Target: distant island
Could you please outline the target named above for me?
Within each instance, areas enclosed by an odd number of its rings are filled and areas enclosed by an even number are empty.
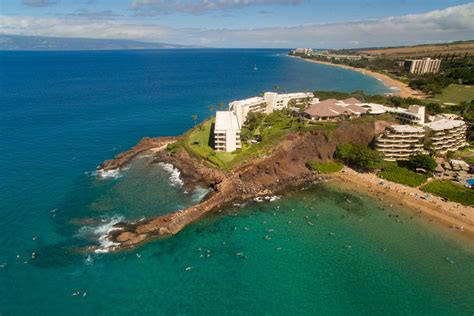
[[[198,48],[198,46],[183,45],[166,43],[155,43],[130,40],[112,39],[73,38],[55,37],[27,36],[0,34],[0,50],[15,51],[21,50],[42,51],[49,51],[88,50],[128,50],[151,49],[173,49]]]

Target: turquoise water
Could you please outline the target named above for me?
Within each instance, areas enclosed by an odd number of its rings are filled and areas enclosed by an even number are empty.
[[[471,315],[474,311],[474,250],[457,236],[401,209],[398,222],[369,198],[334,185],[318,185],[271,203],[250,203],[238,209],[227,209],[207,217],[171,239],[153,242],[133,251],[114,254],[82,253],[80,247],[99,243],[98,237],[116,220],[141,218],[183,208],[198,201],[206,191],[184,192],[179,182],[170,180],[171,172],[158,165],[149,166],[147,157],[140,158],[116,177],[102,179],[93,173],[96,165],[133,145],[143,136],[176,135],[192,126],[191,114],[207,117],[208,105],[257,94],[278,85],[291,91],[310,89],[364,90],[373,93],[388,91],[378,81],[354,72],[286,57],[283,50],[199,50],[191,51],[55,52],[0,52],[0,146],[3,150],[0,156],[0,265],[0,315],[37,315],[182,314],[460,314]]]

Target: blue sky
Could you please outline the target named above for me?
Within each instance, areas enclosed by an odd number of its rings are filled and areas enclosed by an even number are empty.
[[[332,0],[328,1],[308,0],[107,0],[2,0],[0,10],[0,33],[28,35],[107,38],[121,38],[151,41],[158,41],[219,47],[290,47],[299,46],[336,48],[381,45],[389,43],[400,44],[466,39],[474,39],[474,3],[467,1],[443,0],[352,1]],[[407,34],[410,27],[416,28],[414,34]]]

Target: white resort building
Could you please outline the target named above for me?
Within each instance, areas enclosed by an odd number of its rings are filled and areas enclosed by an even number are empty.
[[[431,150],[439,154],[444,154],[450,151],[455,151],[459,149],[468,145],[466,138],[467,126],[465,122],[461,120],[452,120],[441,118],[425,125],[426,134],[431,143]]]
[[[404,64],[404,68],[411,73],[420,75],[428,73],[435,73],[439,72],[440,67],[441,63],[441,60],[439,59],[423,58],[425,59],[413,59],[405,60]]]
[[[425,123],[425,107],[417,105],[409,105],[408,109],[397,107],[384,107],[386,112],[393,114],[397,118],[405,123],[411,124],[415,124],[424,125]]]
[[[305,106],[313,101],[314,94],[304,92],[296,93],[280,94],[273,92],[265,92],[263,97],[258,96],[236,101],[229,103],[229,111],[218,111],[216,114],[216,121],[214,130],[215,150],[220,151],[232,152],[237,149],[241,148],[240,137],[240,130],[246,120],[248,113],[252,112],[271,113],[275,110],[281,110],[290,107]],[[236,137],[231,135],[239,135]]]
[[[382,153],[384,160],[390,161],[403,160],[407,160],[410,156],[424,152],[423,138],[425,135],[425,130],[421,127],[416,127],[408,125],[393,125],[388,127],[387,127],[383,133],[377,137],[376,144],[376,149]]]
[[[241,148],[240,133],[240,127],[238,122],[237,117],[234,112],[228,111],[216,111],[216,120],[214,128],[214,146],[216,151],[220,151],[231,152],[237,149]]]
[[[430,117],[431,122],[425,124],[423,119],[423,124],[411,125],[395,125],[387,127],[383,134],[378,136],[376,142],[376,149],[383,154],[385,160],[391,161],[400,160],[405,160],[414,154],[433,152],[440,155],[446,154],[449,151],[455,151],[468,145],[466,139],[467,125],[459,116],[451,114],[442,114]],[[416,108],[420,116],[422,112],[424,117],[424,107],[420,106],[411,106],[413,113]],[[416,119],[407,119],[411,122],[416,122]],[[385,109],[391,109],[386,106]]]

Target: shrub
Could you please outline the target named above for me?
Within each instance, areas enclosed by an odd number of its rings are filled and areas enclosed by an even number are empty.
[[[347,164],[352,166],[370,171],[374,170],[380,167],[382,161],[381,156],[379,152],[371,149],[364,145],[356,144],[345,144],[337,147],[336,153],[336,157],[342,160]]]
[[[416,154],[418,155],[411,156],[409,159],[408,164],[410,168],[410,169],[415,170],[418,168],[422,168],[428,171],[432,171],[436,168],[437,164],[435,160],[435,159],[428,155],[420,154]]]

